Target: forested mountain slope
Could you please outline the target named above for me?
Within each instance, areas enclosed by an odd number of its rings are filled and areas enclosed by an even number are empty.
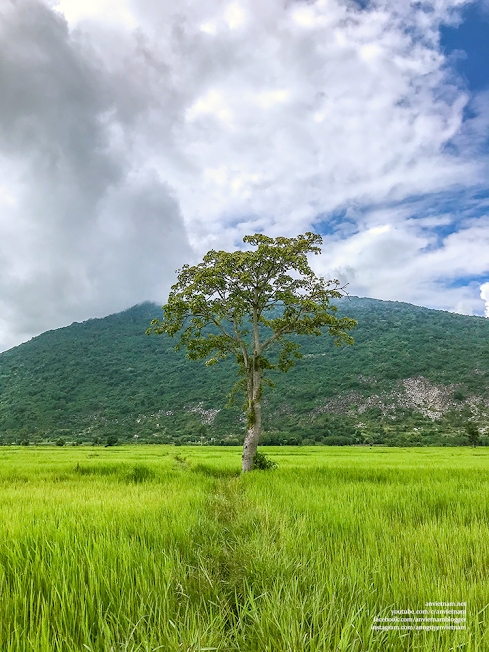
[[[334,441],[328,437],[343,437],[355,441],[379,441],[391,438],[428,443],[445,433],[453,437],[469,417],[485,425],[489,404],[489,319],[452,314],[401,303],[351,297],[336,302],[340,313],[358,320],[354,346],[337,348],[329,336],[299,338],[304,356],[288,374],[274,373],[275,389],[267,389],[264,410],[265,442]],[[237,407],[225,409],[226,397],[236,378],[235,364],[230,360],[211,367],[184,359],[184,352],[174,352],[175,339],[144,334],[152,318],[161,316],[161,307],[148,302],[102,319],[95,319],[43,334],[0,355],[0,440],[4,442],[62,438],[87,442],[110,434],[141,441],[238,441],[243,432],[239,397]]]

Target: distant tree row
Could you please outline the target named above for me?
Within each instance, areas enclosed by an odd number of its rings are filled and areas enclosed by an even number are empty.
[[[455,429],[449,433],[442,427],[431,424],[412,428],[396,425],[387,426],[379,425],[360,429],[341,419],[330,417],[328,427],[317,429],[310,426],[298,426],[289,430],[279,430],[263,431],[260,440],[260,446],[329,446],[378,445],[404,447],[417,446],[469,446],[489,445],[489,437],[482,425],[470,420],[461,429]],[[209,426],[202,426],[197,429],[178,432],[171,435],[167,434],[147,433],[136,437],[122,428],[112,428],[107,432],[102,430],[95,433],[79,433],[66,429],[42,433],[25,430],[0,432],[0,445],[32,445],[53,444],[59,446],[82,445],[114,446],[120,444],[147,444],[229,446],[242,446],[245,433],[222,434],[214,432]]]

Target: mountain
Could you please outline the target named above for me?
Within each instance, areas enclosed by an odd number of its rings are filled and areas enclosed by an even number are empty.
[[[484,429],[489,411],[489,319],[460,315],[402,303],[352,297],[337,301],[338,313],[358,320],[354,346],[334,347],[331,337],[298,337],[304,356],[287,374],[272,372],[276,388],[266,389],[264,405],[264,443],[342,443],[361,442],[410,444],[461,443],[463,426],[472,418]],[[184,352],[174,352],[175,338],[144,334],[151,320],[162,315],[160,306],[146,302],[123,312],[50,331],[0,355],[0,443],[62,439],[77,442],[105,441],[108,435],[139,441],[164,442],[212,441],[216,443],[238,443],[243,437],[244,425],[239,405],[225,410],[226,397],[236,378],[235,362],[227,360],[207,369],[204,364],[185,359]]]

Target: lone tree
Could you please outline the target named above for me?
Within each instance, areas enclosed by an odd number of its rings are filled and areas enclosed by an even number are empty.
[[[238,365],[238,379],[230,395],[230,403],[241,389],[247,398],[243,407],[248,419],[242,458],[242,469],[245,473],[253,468],[261,431],[261,404],[264,385],[274,386],[269,378],[264,378],[264,371],[276,368],[286,373],[302,355],[299,351],[300,345],[285,336],[292,334],[320,336],[322,327],[327,327],[330,335],[334,336],[336,345],[353,344],[353,339],[346,333],[357,326],[356,320],[344,317],[340,319],[335,316],[337,308],[329,302],[346,294],[338,280],[327,281],[315,275],[308,263],[307,253],[319,254],[322,237],[309,232],[294,238],[277,237],[273,238],[260,234],[245,236],[242,241],[258,248],[254,250],[228,252],[211,250],[204,257],[202,262],[195,266],[184,265],[178,272],[178,281],[172,287],[167,304],[163,305],[164,316],[162,320],[154,319],[146,333],[175,335],[182,330],[176,350],[186,347],[186,357],[193,360],[207,358],[206,365],[212,365],[232,353]],[[263,353],[279,349],[275,365]],[[280,308],[279,317],[267,318],[273,308]]]

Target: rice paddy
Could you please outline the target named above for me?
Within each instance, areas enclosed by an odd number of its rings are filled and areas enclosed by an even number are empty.
[[[452,448],[278,447],[263,450],[279,464],[277,470],[239,475],[241,450],[234,447],[129,446],[108,448],[72,447],[5,447],[0,450],[0,652],[136,651],[191,652],[312,652],[489,651],[489,449]],[[429,616],[393,615],[392,611],[425,610],[428,602],[466,603],[466,621],[456,621],[462,615],[438,616],[449,620],[398,622],[374,619]],[[462,627],[466,629],[402,629],[427,625]],[[438,606],[427,609],[464,609]]]

